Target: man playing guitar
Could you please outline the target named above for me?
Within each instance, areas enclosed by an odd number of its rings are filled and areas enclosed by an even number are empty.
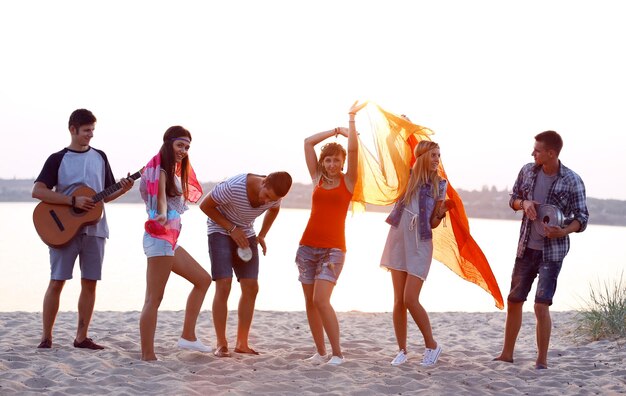
[[[70,115],[69,126],[71,141],[69,146],[49,156],[35,182],[32,192],[32,197],[53,205],[68,206],[79,212],[92,210],[96,205],[91,196],[74,194],[75,190],[86,187],[95,191],[101,191],[114,185],[115,181],[105,153],[89,145],[95,128],[96,118],[88,109],[77,109]],[[60,296],[66,280],[71,279],[76,258],[80,256],[81,280],[81,292],[78,303],[78,325],[73,347],[92,349],[104,349],[101,345],[94,343],[92,339],[87,337],[88,329],[95,303],[96,283],[100,280],[104,253],[105,240],[108,236],[108,229],[105,215],[93,224],[82,227],[64,246],[50,247],[51,280],[44,297],[43,308],[43,334],[38,348],[52,348],[52,332],[59,306]],[[125,178],[119,181],[120,189],[105,198],[105,202],[112,201],[130,190],[134,184],[132,178]]]

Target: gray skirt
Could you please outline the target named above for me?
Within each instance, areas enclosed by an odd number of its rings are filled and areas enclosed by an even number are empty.
[[[425,281],[429,272],[432,260],[433,252],[433,244],[432,239],[420,240],[419,235],[419,228],[417,215],[405,208],[398,227],[390,227],[390,228],[382,255],[380,266],[384,268],[406,272]]]

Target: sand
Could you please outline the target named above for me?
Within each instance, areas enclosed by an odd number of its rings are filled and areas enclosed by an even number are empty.
[[[533,313],[525,313],[513,364],[490,361],[500,352],[505,313],[431,313],[434,334],[444,351],[434,367],[421,367],[419,363],[423,349],[421,336],[411,322],[409,333],[409,362],[396,368],[389,364],[397,351],[390,313],[338,312],[342,335],[342,347],[347,360],[342,366],[314,366],[303,360],[313,354],[314,350],[304,312],[259,311],[255,313],[250,344],[262,354],[257,356],[235,354],[230,358],[216,358],[212,354],[180,350],[176,346],[183,319],[182,311],[160,311],[156,337],[156,351],[160,361],[149,363],[140,361],[138,325],[139,312],[94,312],[89,336],[107,348],[101,351],[80,350],[72,346],[76,323],[76,312],[61,312],[57,318],[52,350],[36,349],[40,337],[41,313],[13,312],[0,313],[0,394],[61,394],[124,395],[147,394],[179,395],[260,394],[310,395],[315,394],[347,395],[409,394],[452,395],[603,395],[626,394],[626,346],[622,340],[590,342],[576,334],[576,312],[553,312],[554,326],[549,355],[550,369],[534,370],[535,345]],[[198,337],[204,342],[213,345],[215,340],[209,311],[202,311],[197,330]],[[234,342],[236,313],[230,312],[228,330],[231,349]]]

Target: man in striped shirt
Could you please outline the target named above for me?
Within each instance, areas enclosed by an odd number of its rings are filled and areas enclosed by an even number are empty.
[[[522,322],[522,307],[536,277],[538,281],[535,299],[536,331],[538,352],[535,365],[535,369],[547,369],[547,356],[552,324],[549,310],[557,285],[557,279],[564,258],[568,252],[570,244],[568,233],[585,231],[589,215],[586,203],[585,187],[581,178],[574,172],[562,164],[558,157],[563,145],[562,137],[554,131],[546,131],[535,136],[535,144],[532,154],[535,161],[522,167],[513,188],[509,204],[513,210],[522,210],[523,216],[515,264],[513,270],[510,293],[508,297],[504,344],[501,354],[494,359],[512,363],[515,344]],[[536,215],[539,204],[550,204],[558,208],[566,219],[564,227],[548,226],[544,220]]]
[[[241,295],[239,304],[237,340],[234,351],[238,353],[259,354],[248,345],[248,337],[253,315],[258,286],[259,258],[257,244],[261,246],[263,255],[266,254],[265,236],[279,213],[281,200],[288,192],[292,183],[292,177],[286,172],[275,172],[265,176],[250,174],[240,174],[218,184],[203,200],[200,205],[201,210],[207,215],[209,253],[211,261],[211,275],[217,287],[212,309],[217,345],[214,354],[219,357],[229,357],[228,342],[226,338],[226,326],[228,311],[227,304],[234,271],[241,288]],[[265,213],[260,232],[257,236],[253,227],[255,219]]]

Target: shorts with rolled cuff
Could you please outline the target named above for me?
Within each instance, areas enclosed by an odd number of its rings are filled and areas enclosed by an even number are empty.
[[[522,258],[516,258],[511,281],[511,289],[509,294],[507,300],[511,302],[525,302],[535,279],[538,275],[538,280],[535,298],[535,303],[552,305],[553,299],[557,285],[557,279],[562,266],[562,261],[543,261],[543,251],[526,248]]]
[[[243,261],[237,254],[237,250],[238,246],[230,236],[215,232],[208,235],[208,246],[211,263],[211,275],[214,280],[224,279],[233,277],[233,271],[236,276],[238,281],[241,279],[258,279],[259,267],[259,258],[257,240],[256,236],[248,237],[249,246],[252,251],[252,257],[250,261]]]

